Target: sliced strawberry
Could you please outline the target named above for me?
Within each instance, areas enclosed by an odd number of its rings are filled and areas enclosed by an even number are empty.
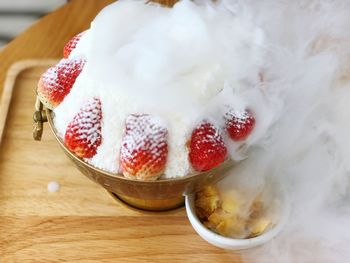
[[[167,129],[158,118],[148,115],[129,115],[126,120],[125,127],[125,133],[121,143],[120,164],[121,169],[125,177],[143,180],[156,180],[164,171],[167,159],[168,149],[167,139],[168,133]]]
[[[75,116],[72,121],[68,124],[65,135],[64,141],[69,150],[75,153],[78,157],[85,158],[89,158],[93,157],[96,153],[98,148],[101,144],[102,140],[101,131],[102,114],[101,103],[98,98],[92,98],[85,104]]]
[[[227,154],[227,149],[224,142],[223,138],[219,129],[209,122],[204,120],[200,125],[196,127],[192,133],[190,142],[189,143],[189,159],[192,166],[196,171],[206,171],[212,169],[220,164],[225,161]]]
[[[68,58],[71,53],[76,47],[81,38],[85,33],[85,31],[76,35],[71,39],[68,41],[64,47],[63,54],[64,58]]]
[[[48,69],[41,77],[38,84],[37,92],[38,96],[42,102],[47,108],[52,109],[59,105],[63,100],[69,93],[77,78],[81,72],[84,66],[85,62],[84,60],[76,59],[62,59],[58,64]]]
[[[240,141],[246,139],[251,133],[255,126],[256,121],[254,117],[252,112],[249,110],[236,110],[230,109],[225,115],[225,121],[226,129],[228,133],[230,138],[235,141]]]

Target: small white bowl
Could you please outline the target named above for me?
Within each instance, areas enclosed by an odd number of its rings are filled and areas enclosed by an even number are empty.
[[[284,227],[289,216],[290,209],[289,204],[287,200],[285,192],[281,198],[282,206],[281,216],[278,223],[269,230],[262,234],[258,236],[253,238],[243,239],[236,239],[222,236],[210,230],[205,226],[200,221],[196,214],[194,202],[195,200],[195,194],[193,194],[186,196],[185,201],[187,215],[192,226],[199,235],[205,240],[211,244],[217,247],[225,249],[234,250],[242,250],[251,248],[259,246],[264,244],[276,237]]]

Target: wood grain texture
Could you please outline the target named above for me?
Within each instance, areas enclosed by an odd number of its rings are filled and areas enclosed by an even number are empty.
[[[239,255],[216,248],[203,241],[194,231],[188,221],[184,208],[164,213],[147,213],[130,209],[114,200],[105,190],[83,176],[64,155],[47,126],[41,143],[32,140],[32,116],[36,84],[40,75],[47,67],[37,66],[23,71],[16,79],[9,115],[4,134],[4,139],[0,149],[0,262],[241,262]],[[58,181],[62,187],[55,193],[47,193],[47,184],[51,181]]]
[[[37,142],[32,139],[32,117],[34,106],[36,84],[41,73],[46,69],[45,62],[34,63],[32,67],[22,71],[17,77],[16,73],[24,64],[19,64],[8,71],[11,65],[19,60],[37,58],[60,58],[63,44],[73,35],[85,29],[96,14],[103,6],[112,2],[108,0],[73,0],[69,4],[43,19],[15,40],[0,53],[0,81],[2,91],[7,71],[9,78],[6,82],[14,84],[13,88],[8,83],[6,90],[12,93],[5,98],[12,98],[0,151],[0,262],[148,262],[242,262],[239,255],[216,248],[203,241],[190,226],[183,208],[165,213],[146,213],[130,209],[114,200],[100,187],[81,175],[64,155],[46,126],[42,142]],[[47,193],[47,184],[51,181],[58,181],[62,187],[55,193]],[[28,60],[25,64],[28,68]]]

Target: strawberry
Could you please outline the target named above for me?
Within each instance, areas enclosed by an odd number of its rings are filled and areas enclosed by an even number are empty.
[[[192,166],[196,171],[206,171],[212,169],[220,164],[225,161],[227,154],[227,149],[224,142],[223,138],[219,129],[209,122],[205,120],[200,124],[196,127],[192,133],[190,142],[189,143],[189,159]]]
[[[71,53],[76,47],[81,38],[85,33],[85,31],[76,35],[71,39],[68,41],[64,47],[63,54],[64,58],[68,58]]]
[[[69,93],[77,78],[81,72],[84,66],[85,62],[84,60],[76,59],[62,59],[58,64],[48,69],[41,77],[38,84],[37,92],[38,96],[42,102],[47,108],[52,109],[59,105],[63,100]]]
[[[254,117],[251,111],[249,110],[235,110],[231,109],[224,115],[226,128],[230,138],[235,141],[240,141],[246,139],[251,133],[254,128],[256,122]]]
[[[142,180],[156,180],[164,171],[167,159],[168,149],[167,139],[168,133],[167,129],[158,118],[146,114],[142,115],[130,115],[126,118],[125,127],[125,133],[121,142],[120,163],[121,170],[125,177]]]
[[[65,135],[64,141],[69,150],[75,153],[78,157],[83,158],[92,158],[96,153],[98,148],[101,144],[102,139],[101,132],[102,112],[100,99],[96,98],[92,98],[86,103],[74,117],[72,121],[68,124]]]

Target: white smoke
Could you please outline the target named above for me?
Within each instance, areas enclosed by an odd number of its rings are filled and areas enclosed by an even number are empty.
[[[256,114],[257,124],[254,134],[247,140],[248,150],[239,159],[245,158],[224,181],[225,185],[237,186],[237,180],[245,187],[260,187],[270,180],[283,185],[288,193],[291,210],[291,215],[283,231],[276,239],[262,247],[245,253],[253,262],[346,262],[350,256],[348,249],[350,238],[350,195],[349,190],[350,161],[350,0],[216,0],[196,0],[197,5],[184,0],[173,9],[163,9],[156,5],[144,5],[144,1],[129,1],[123,0],[105,9],[92,24],[87,49],[81,48],[88,59],[87,70],[83,72],[69,96],[56,110],[56,127],[63,133],[70,118],[75,113],[72,106],[81,100],[82,94],[95,94],[97,85],[103,98],[104,114],[109,121],[104,129],[105,144],[99,149],[102,153],[94,164],[108,170],[110,163],[114,165],[111,170],[116,170],[117,148],[122,133],[125,116],[140,109],[139,104],[158,112],[161,105],[187,117],[193,108],[196,114],[202,107],[206,108],[214,95],[226,84],[241,101],[243,97]],[[178,162],[174,162],[172,167],[186,167],[187,154],[182,148],[185,144],[187,131],[192,129],[191,122],[176,122],[175,115],[169,115],[169,121],[174,121],[172,132],[178,131],[169,144],[180,150],[172,155],[185,157]],[[259,84],[255,84],[261,65],[265,81]],[[261,28],[264,36],[262,42],[258,32],[253,31]],[[224,104],[219,95],[217,102]]]
[[[239,177],[253,185],[272,180],[282,184],[288,193],[291,210],[291,215],[283,231],[276,239],[261,247],[245,252],[244,255],[254,262],[346,262],[350,256],[349,244],[350,240],[350,189],[349,185],[350,169],[350,1],[336,1],[328,0],[264,1],[247,0],[243,1],[223,1],[239,16],[241,12],[250,13],[252,18],[266,33],[266,42],[267,56],[264,70],[266,81],[260,88],[271,101],[277,101],[275,109],[278,113],[278,117],[266,134],[266,138],[250,148],[246,159],[232,172],[232,176],[225,179],[224,184],[237,181]]]

